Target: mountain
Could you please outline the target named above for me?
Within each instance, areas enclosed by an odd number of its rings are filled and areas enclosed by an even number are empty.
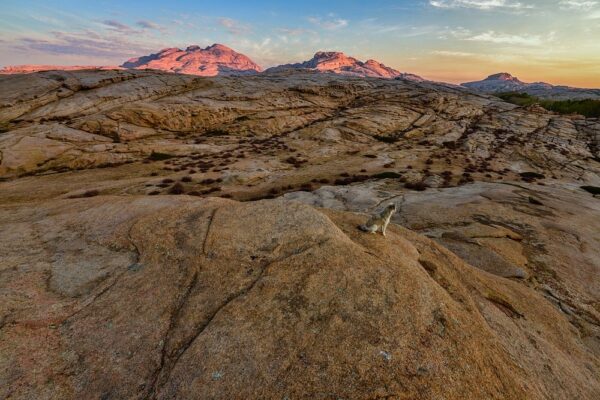
[[[134,69],[152,69],[187,74],[205,76],[254,74],[262,71],[261,67],[252,61],[249,57],[237,52],[226,46],[219,44],[214,44],[205,48],[202,48],[196,45],[190,46],[184,50],[177,48],[166,48],[157,53],[130,59],[121,65],[123,68]]]
[[[0,74],[19,74],[39,72],[55,70],[67,71],[84,70],[100,70],[121,69],[117,66],[72,66],[50,65],[32,65],[28,64],[26,65],[22,65],[6,66],[0,69]]]
[[[372,59],[362,62],[341,52],[326,52],[320,51],[315,54],[313,58],[307,61],[300,63],[287,64],[267,69],[266,72],[277,72],[294,69],[305,70],[311,70],[321,72],[328,72],[350,76],[374,77],[391,79],[396,78],[402,78],[414,81],[423,81],[424,79],[416,75],[406,73],[402,73],[381,63]]]
[[[491,75],[484,80],[472,82],[462,83],[461,85],[470,89],[473,89],[488,93],[515,92],[520,92],[541,98],[558,100],[577,99],[600,99],[600,89],[588,89],[554,85],[544,82],[526,83],[511,74],[503,72]]]

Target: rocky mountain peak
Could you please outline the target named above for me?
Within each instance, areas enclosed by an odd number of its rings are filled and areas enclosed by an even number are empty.
[[[565,86],[558,86],[543,82],[526,83],[507,72],[502,72],[491,75],[480,81],[468,82],[460,85],[468,88],[488,93],[515,92],[517,91],[541,98],[545,98],[557,100],[594,99],[600,99],[600,90],[596,89],[591,89],[577,88]]]
[[[520,82],[520,80],[509,73],[503,72],[501,73],[493,74],[489,76],[484,80],[488,81],[492,80],[509,81]]]
[[[131,59],[125,62],[121,67],[133,69],[155,69],[165,71],[204,76],[227,75],[241,75],[252,74],[262,71],[261,67],[243,54],[239,53],[228,47],[221,44],[214,44],[203,49],[197,45],[190,45],[184,50],[177,48],[170,48],[164,49],[157,53]]]
[[[229,47],[222,44],[216,43],[212,45],[207,47],[205,50],[218,51],[228,52],[232,52],[235,53],[235,51]],[[196,46],[194,47],[198,47],[200,46]]]
[[[386,78],[390,79],[399,77],[406,78],[417,81],[422,81],[423,79],[415,75],[402,73],[375,60],[371,59],[363,62],[342,52],[336,51],[318,51],[311,59],[301,63],[287,64],[271,68],[266,71],[271,72],[276,72],[284,70],[299,69],[305,69],[320,72],[326,72],[352,76],[373,77]]]

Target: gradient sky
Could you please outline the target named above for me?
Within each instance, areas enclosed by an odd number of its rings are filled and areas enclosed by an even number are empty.
[[[528,82],[539,81],[585,87],[600,87],[600,0],[501,0],[311,1],[238,1],[146,0],[142,1],[80,0],[0,0],[0,64],[117,65],[131,57],[149,54],[166,47],[207,46],[217,41],[247,55],[264,67],[309,59],[317,50],[339,50],[362,60],[373,58],[399,70],[418,74],[429,79],[456,83],[481,79],[495,72],[509,72]]]

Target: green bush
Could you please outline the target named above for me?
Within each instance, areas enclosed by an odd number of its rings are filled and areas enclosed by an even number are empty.
[[[587,99],[579,100],[549,100],[537,98],[526,93],[510,92],[496,94],[496,96],[510,103],[521,106],[529,106],[534,104],[538,104],[549,111],[553,111],[560,114],[579,114],[589,118],[595,117],[596,118],[600,117],[600,100]]]

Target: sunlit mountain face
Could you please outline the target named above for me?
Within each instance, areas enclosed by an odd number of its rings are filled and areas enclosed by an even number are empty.
[[[326,3],[310,0],[295,4],[270,1],[209,3],[187,0],[167,3],[151,0],[144,2],[144,6],[108,0],[103,2],[4,0],[0,9],[0,66],[24,65],[83,66],[117,66],[130,59],[156,53],[163,49],[176,48],[185,49],[191,44],[204,48],[218,42],[246,56],[263,69],[310,60],[316,52],[342,52],[359,60],[372,60],[398,71],[408,72],[430,80],[457,83],[476,81],[499,71],[507,71],[526,82],[547,82],[557,85],[592,88],[600,88],[600,42],[594,38],[600,37],[600,0],[428,0],[359,2],[331,1]],[[257,68],[248,64],[249,71]]]

